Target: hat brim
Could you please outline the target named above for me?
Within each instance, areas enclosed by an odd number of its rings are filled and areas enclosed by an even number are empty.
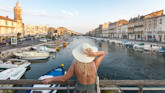
[[[72,53],[75,59],[79,61],[79,62],[86,63],[92,62],[95,58],[96,57],[88,57],[87,54],[86,55],[82,49],[81,50],[81,45],[79,45],[79,46],[72,50]],[[91,49],[93,52],[97,52],[98,51],[97,47],[92,46]]]

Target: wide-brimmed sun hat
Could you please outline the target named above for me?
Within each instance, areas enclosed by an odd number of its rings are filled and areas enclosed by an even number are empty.
[[[85,54],[86,50],[86,49],[90,48],[93,52],[97,52],[98,51],[97,47],[93,46],[91,46],[91,45],[87,43],[84,43],[78,46],[74,49],[73,48],[72,53],[75,59],[79,61],[79,62],[86,63],[92,62],[95,58],[96,57],[88,57],[86,53]]]

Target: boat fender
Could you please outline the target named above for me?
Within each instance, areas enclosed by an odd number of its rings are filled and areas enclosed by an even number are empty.
[[[53,56],[53,59],[55,59],[55,56]]]

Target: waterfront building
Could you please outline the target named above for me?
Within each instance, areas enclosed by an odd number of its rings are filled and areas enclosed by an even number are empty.
[[[145,16],[144,23],[144,40],[149,41],[160,41],[159,35],[158,34],[158,30],[160,30],[162,26],[160,23],[162,23],[161,15],[162,17],[163,15],[163,10],[159,10],[161,11],[154,12]]]
[[[128,23],[128,30],[127,35],[128,33],[128,39],[133,40],[135,39],[134,28],[134,23],[135,25],[134,20],[134,18],[131,18]]]
[[[143,40],[144,36],[143,32],[144,30],[143,26],[144,27],[143,23],[144,25],[144,16],[139,16],[137,17],[132,18],[129,20],[128,27],[128,39],[132,40],[130,39],[135,40]]]
[[[100,24],[98,28],[98,37],[102,37],[102,24]]]
[[[28,25],[25,26],[25,30],[24,33],[25,31],[25,36],[30,36],[43,35],[47,35],[48,33],[48,26],[44,26],[42,25],[40,26],[28,24]]]
[[[111,22],[109,22],[102,25],[102,37],[109,37],[109,29],[108,28],[110,23],[111,25]]]
[[[76,35],[83,35],[81,33],[72,31],[67,29],[68,28],[62,27],[60,27],[55,30],[57,30],[57,34],[61,36],[65,36]]]
[[[96,30],[94,29],[90,32],[92,32],[92,36],[95,37],[96,35]]]
[[[48,36],[54,36],[55,34],[56,33],[57,33],[56,29],[53,27],[49,27],[48,30]]]
[[[34,36],[36,33],[35,28],[36,27],[30,24],[29,24],[25,26],[25,30],[24,33],[25,31],[24,35],[27,36]]]
[[[12,19],[7,16],[6,17],[0,16],[0,41],[4,40],[8,38],[14,37],[18,37],[17,36],[18,33],[22,34],[19,36],[22,37],[24,36],[24,23],[22,21],[22,9],[17,1],[15,8],[14,6],[14,19]]]
[[[129,25],[125,24],[124,25],[118,26],[117,29],[118,38],[121,39],[127,39],[127,35],[128,37],[127,33],[128,29],[127,26]]]
[[[123,19],[124,20],[120,20],[116,22],[114,31],[112,32],[114,32],[113,35],[114,35],[113,38],[119,38],[119,33],[118,33],[119,31],[122,37],[121,28],[121,26],[124,25],[128,24],[128,21]]]
[[[59,27],[58,29],[57,27],[57,34],[61,36],[67,36],[68,33],[66,32],[69,30],[63,27]]]
[[[99,27],[87,33],[86,34],[98,37],[102,37],[117,38],[125,39],[136,40],[156,41],[165,42],[165,15],[163,14],[163,10],[161,10],[142,16],[138,16],[130,19],[129,22],[126,20],[121,20],[111,23],[107,23],[99,25]],[[107,24],[108,26],[108,31],[107,28]]]
[[[108,27],[109,31],[109,36],[110,38],[114,38],[114,34],[116,29],[117,23],[118,22],[114,22],[108,25],[110,26]]]
[[[165,15],[163,15],[157,18],[157,33],[158,35],[156,39],[157,39],[157,41],[161,42],[165,42]]]

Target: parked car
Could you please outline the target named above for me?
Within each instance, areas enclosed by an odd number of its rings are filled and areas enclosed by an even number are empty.
[[[44,39],[40,39],[41,42],[47,42],[47,39],[43,38]]]
[[[26,40],[26,38],[21,38],[20,41],[22,41]]]
[[[7,39],[9,40],[5,40],[5,45],[7,43],[11,44],[11,39]]]
[[[5,44],[5,41],[1,41],[0,43],[1,45]]]

